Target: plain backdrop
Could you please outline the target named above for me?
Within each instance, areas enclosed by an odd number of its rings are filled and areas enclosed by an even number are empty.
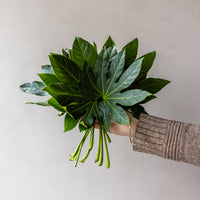
[[[39,80],[37,73],[41,72],[41,65],[49,64],[48,56],[50,52],[60,53],[62,48],[71,47],[75,36],[80,36],[90,41],[95,41],[100,49],[109,35],[113,37],[119,49],[137,36],[139,40],[139,55],[155,50],[157,51],[157,57],[148,77],[160,77],[172,81],[166,88],[157,94],[158,98],[145,105],[146,109],[150,114],[169,119],[178,120],[189,123],[200,124],[200,76],[200,64],[199,60],[200,50],[200,0],[98,0],[0,0],[0,124],[0,200],[64,200],[68,199],[77,200],[117,200],[126,199],[149,200],[198,200],[200,195],[200,168],[188,164],[172,161],[146,154],[133,151],[128,138],[112,135],[112,142],[109,146],[111,161],[111,169],[106,169],[105,163],[101,168],[94,162],[97,146],[96,142],[92,152],[85,164],[80,163],[76,169],[73,162],[68,161],[69,155],[73,152],[81,137],[81,133],[76,129],[65,134],[63,132],[63,117],[59,118],[56,111],[50,108],[23,104],[28,101],[41,101],[46,99],[22,93],[19,89],[19,85],[25,82]]]

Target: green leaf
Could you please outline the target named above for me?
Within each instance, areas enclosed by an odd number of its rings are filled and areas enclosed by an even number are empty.
[[[26,102],[26,104],[33,104],[41,106],[49,106],[48,102],[46,101],[44,102]]]
[[[35,81],[34,81],[29,83],[25,83],[21,85],[20,84],[20,88],[23,92],[36,95],[39,96],[45,96],[49,94],[45,91],[42,90],[45,88],[45,84],[43,82]]]
[[[137,56],[138,46],[138,40],[137,38],[135,39],[130,42],[124,47],[122,48],[125,49],[126,53],[125,60],[125,64],[124,69],[127,69],[135,60]]]
[[[68,54],[67,49],[63,49],[62,47],[62,54],[65,56],[69,57],[69,52]]]
[[[137,78],[136,81],[136,82],[147,76],[147,72],[149,71],[152,66],[154,60],[156,56],[156,52],[154,50],[153,52],[146,54],[140,57],[139,59],[143,58],[142,66],[141,69],[140,73]]]
[[[106,49],[110,47],[114,47],[115,45],[114,41],[112,40],[111,36],[109,36],[105,43],[103,47],[107,48]]]
[[[106,75],[108,71],[109,62],[108,61],[108,56],[107,52],[105,48],[103,48],[100,53],[97,59],[94,69],[95,73],[98,74],[97,79],[97,86],[99,90],[100,90],[102,95],[104,95],[105,91],[105,87]]]
[[[107,96],[108,96],[115,92],[118,92],[128,87],[132,84],[138,75],[140,71],[142,63],[143,58],[142,60],[142,58],[134,62],[130,65],[128,69],[126,69],[120,77],[118,82],[117,83],[113,83],[108,89],[107,92]]]
[[[88,129],[86,125],[85,125],[83,121],[80,121],[79,124],[79,130],[80,132],[84,131]]]
[[[66,112],[66,109],[62,106],[61,106],[57,100],[52,97],[48,100],[48,105],[52,106],[52,107],[61,112],[64,113]]]
[[[109,110],[111,115],[111,118],[115,121],[120,124],[125,124],[129,123],[129,119],[126,113],[122,107],[114,105],[116,104],[109,101],[107,99],[106,102],[109,106]]]
[[[76,37],[73,44],[72,51],[72,60],[78,65],[81,70],[83,70],[86,61],[92,68],[95,64],[96,58],[97,57],[97,53],[95,49],[90,43],[83,39],[79,37]]]
[[[43,74],[38,74],[38,75],[45,84],[46,85],[54,84],[55,83],[59,83],[60,82],[54,74],[42,73]]]
[[[141,113],[149,114],[145,111],[144,107],[138,104],[134,105],[128,108],[132,111],[133,116],[137,119],[139,119]]]
[[[64,121],[64,132],[72,130],[77,124],[79,120],[78,118],[76,121],[70,113],[66,113]]]
[[[56,76],[61,82],[66,83],[73,83],[75,84],[79,82],[80,80],[80,72],[81,72],[74,62],[72,61],[67,57],[62,55],[56,54],[53,54],[49,55],[49,56],[51,63],[51,65],[54,71]]]
[[[93,46],[96,52],[97,55],[98,53],[97,46],[95,42],[93,42]]]
[[[147,102],[152,100],[158,97],[156,97],[156,96],[152,94],[153,95],[148,96],[142,101],[139,103],[142,104],[147,103]]]
[[[122,93],[114,93],[112,94],[107,98],[109,102],[116,103],[114,104],[119,104],[125,106],[131,106],[140,102],[144,100],[146,97],[151,95],[152,94],[148,92],[143,90],[135,89],[134,90],[130,90]]]
[[[85,125],[90,128],[91,127],[94,125],[95,117],[96,113],[95,112],[97,108],[96,109],[97,103],[98,102],[93,102],[89,108],[88,106],[85,114],[81,120],[82,121],[84,121]]]
[[[52,69],[51,65],[43,65],[42,68],[42,72],[45,73],[50,74],[54,74],[53,67]]]
[[[125,52],[124,50],[120,52],[112,59],[110,66],[108,74],[108,78],[109,77],[107,81],[104,80],[104,82],[109,86],[105,87],[106,91],[105,95],[106,94],[107,96],[107,92],[108,93],[110,89],[113,84],[121,74],[123,70],[125,58]]]
[[[60,105],[65,106],[70,103],[79,101],[84,98],[83,97],[77,89],[72,86],[68,84],[67,84],[55,83],[57,84],[52,84],[45,87],[45,91],[46,91],[59,102]]]
[[[115,46],[112,47],[110,47],[107,49],[106,50],[108,57],[108,59],[109,65],[113,59],[113,57],[114,59],[117,54],[117,51]]]
[[[144,79],[138,82],[134,87],[135,88],[136,88],[140,89],[145,90],[153,94],[157,93],[158,92],[164,87],[171,82],[169,81],[164,79],[156,78],[146,78],[148,79]]]

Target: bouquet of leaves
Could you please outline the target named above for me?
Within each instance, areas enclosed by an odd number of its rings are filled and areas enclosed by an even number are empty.
[[[111,141],[110,136],[110,129],[111,119],[120,124],[129,124],[129,118],[126,112],[131,112],[134,117],[138,119],[141,112],[146,114],[143,104],[155,98],[155,94],[171,81],[157,78],[147,78],[147,74],[151,67],[157,53],[154,51],[137,58],[138,42],[137,38],[133,40],[123,47],[121,51],[117,51],[115,43],[109,36],[100,52],[97,51],[97,46],[93,41],[93,44],[79,37],[76,36],[71,49],[62,49],[62,54],[50,53],[49,57],[51,65],[46,65],[42,66],[42,73],[38,74],[42,81],[35,81],[22,84],[19,88],[24,92],[40,96],[50,95],[51,96],[47,101],[41,102],[27,102],[43,106],[51,106],[60,112],[59,116],[64,115],[64,132],[72,130],[78,125],[80,132],[83,132],[83,136],[74,153],[71,155],[70,160],[75,160],[75,166],[77,166],[83,145],[89,135],[89,146],[87,152],[80,162],[84,163],[93,147],[94,139],[94,123],[98,120],[99,128],[99,134],[98,147],[95,161],[100,167],[103,163],[104,148],[105,149],[107,160],[106,168],[110,168],[110,161],[108,149],[108,145]]]

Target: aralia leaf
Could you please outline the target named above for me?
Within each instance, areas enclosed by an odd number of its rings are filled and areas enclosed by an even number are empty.
[[[97,86],[99,90],[100,90],[102,95],[104,95],[105,91],[106,77],[106,75],[108,71],[109,62],[108,61],[108,56],[107,52],[105,48],[103,48],[100,53],[96,61],[95,68],[94,66],[94,71],[97,75],[98,73],[97,80]]]
[[[64,113],[66,112],[66,109],[58,103],[58,101],[52,97],[48,100],[48,105],[52,106],[52,107],[61,112]]]
[[[44,102],[26,102],[26,104],[33,104],[41,106],[49,106],[48,102],[46,101]]]
[[[60,105],[65,106],[70,103],[75,101],[80,101],[83,97],[78,91],[77,89],[73,88],[73,86],[67,84],[55,83],[57,84],[52,84],[47,86],[44,88],[45,90],[46,91],[59,102]]]
[[[132,112],[133,116],[137,119],[139,119],[141,113],[143,113],[148,114],[144,108],[144,107],[138,104],[134,105],[129,107],[129,108]]]
[[[82,71],[83,69],[86,61],[91,67],[94,67],[97,55],[97,53],[94,47],[87,41],[79,37],[76,37],[73,43],[72,52],[71,50],[72,59],[79,67]]]
[[[42,71],[43,73],[54,74],[53,67],[52,69],[51,65],[44,65],[40,68],[42,68]]]
[[[125,92],[121,93],[114,93],[108,96],[107,100],[113,103],[118,104],[125,106],[131,106],[140,102],[144,100],[146,97],[151,95],[152,94],[146,91],[137,89],[132,89],[134,90],[129,90]]]
[[[72,115],[69,114],[71,113],[66,113],[64,121],[64,132],[72,130],[77,124],[79,120],[80,119],[75,120]]]
[[[134,81],[138,75],[140,71],[142,63],[143,58],[142,60],[142,58],[134,62],[123,72],[118,81],[118,82],[111,84],[113,85],[109,87],[111,88],[108,88],[107,96],[108,96],[115,92],[118,92],[130,86]]]
[[[106,102],[107,103],[109,107],[109,111],[113,120],[120,124],[125,124],[129,123],[129,119],[126,113],[122,107],[120,106],[114,105],[116,104],[109,101],[107,99]]]
[[[137,38],[135,39],[130,42],[124,47],[122,48],[125,49],[126,52],[125,57],[125,64],[124,69],[127,69],[135,60],[137,56],[138,46],[138,40]]]
[[[45,84],[46,85],[54,84],[55,83],[59,83],[60,82],[57,77],[53,74],[45,73],[40,73],[42,74],[38,74],[38,75]]]
[[[112,60],[110,64],[110,67],[108,73],[108,77],[109,77],[107,81],[106,80],[107,87],[105,87],[106,91],[106,96],[112,86],[120,75],[122,74],[125,60],[125,51],[123,50],[117,54]]]
[[[109,36],[105,43],[103,47],[107,48],[106,49],[110,47],[114,47],[115,45],[114,41],[112,40],[111,36]]]
[[[62,48],[62,54],[65,56],[69,57],[69,52],[68,54],[67,49]]]
[[[56,76],[61,82],[66,83],[70,83],[74,82],[74,84],[78,83],[80,80],[80,71],[78,67],[76,67],[76,64],[67,57],[62,55],[50,53],[52,54],[50,55],[49,56],[51,63],[51,65],[54,71]]]
[[[25,83],[21,85],[20,84],[20,88],[23,92],[36,95],[39,96],[45,96],[49,94],[45,91],[42,90],[45,88],[45,84],[42,82],[38,81],[34,81],[29,83]]]
[[[144,55],[137,59],[139,59],[143,58],[143,60],[142,65],[140,73],[137,78],[135,82],[136,82],[142,79],[142,78],[146,78],[148,72],[152,66],[154,60],[156,56],[156,52],[155,51],[148,53]]]
[[[145,90],[153,94],[157,93],[158,92],[164,87],[171,82],[169,81],[164,79],[156,78],[146,78],[148,79],[144,79],[140,81],[135,85],[134,84],[134,88],[138,88],[144,90]]]

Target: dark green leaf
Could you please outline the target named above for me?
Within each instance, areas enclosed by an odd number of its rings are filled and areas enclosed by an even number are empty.
[[[67,57],[62,55],[56,54],[51,54],[49,57],[51,62],[51,66],[53,67],[55,74],[60,81],[64,83],[73,83],[75,84],[79,82],[80,76],[80,71],[79,69],[74,62],[73,62]]]
[[[98,53],[97,46],[95,42],[93,42],[93,46],[96,52],[97,55]]]
[[[60,105],[65,106],[70,103],[73,102],[79,102],[83,97],[79,92],[77,89],[73,88],[73,86],[67,84],[63,84],[57,83],[56,84],[48,85],[49,86],[45,87],[45,91],[46,91],[58,101]]]
[[[82,120],[79,124],[79,130],[80,132],[84,131],[88,129],[86,125],[85,125],[83,121]]]
[[[45,84],[48,85],[56,83],[59,83],[60,82],[54,74],[42,73],[44,74],[38,74],[38,75]]]
[[[26,93],[33,94],[39,96],[45,96],[49,94],[45,91],[42,90],[45,88],[45,84],[42,82],[36,81],[32,81],[34,82],[26,83],[22,84],[20,87],[21,90]]]
[[[69,52],[68,54],[67,49],[62,49],[62,54],[65,56],[69,57]]]
[[[125,49],[126,53],[125,60],[125,64],[124,69],[127,69],[135,60],[137,56],[138,46],[138,40],[137,38],[133,40],[126,45],[123,49]]]
[[[144,107],[138,104],[136,105],[134,105],[128,108],[132,111],[133,116],[137,119],[139,119],[141,113],[143,113],[147,114],[147,113],[144,108]]]
[[[136,81],[136,83],[139,79],[140,81],[141,79],[146,77],[147,76],[147,72],[149,71],[152,66],[154,60],[156,56],[156,52],[154,50],[153,52],[146,54],[140,57],[140,58],[138,59],[143,58],[142,66],[141,69],[140,73],[137,78]]]
[[[92,68],[95,64],[96,58],[97,57],[97,53],[95,49],[90,43],[83,39],[79,37],[76,37],[73,44],[71,55],[74,62],[78,65],[81,70],[83,70],[86,61]]]
[[[142,101],[139,103],[142,104],[147,103],[147,102],[152,100],[158,97],[154,96],[156,95],[151,95],[147,97]]]
[[[169,81],[164,79],[156,78],[146,78],[148,79],[144,79],[138,82],[134,87],[135,88],[136,88],[140,89],[145,90],[153,94],[157,93],[158,92],[169,83],[171,82]]]
[[[115,45],[114,41],[112,40],[111,36],[109,36],[105,43],[103,47],[107,48],[106,49],[110,47],[114,47]]]

